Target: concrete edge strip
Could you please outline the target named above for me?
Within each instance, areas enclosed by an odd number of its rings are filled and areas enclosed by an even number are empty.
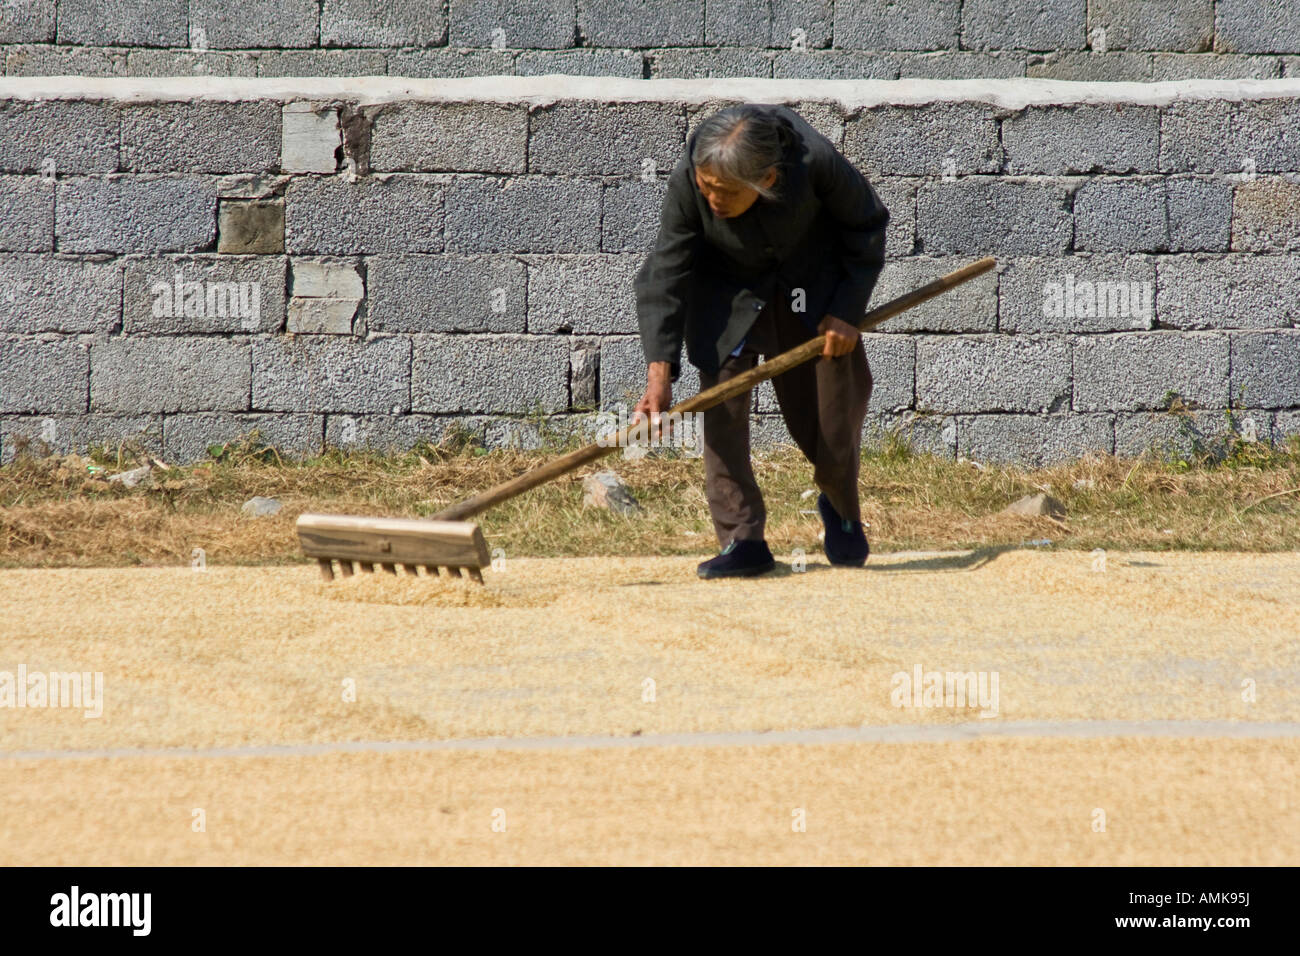
[[[982,102],[1017,111],[1031,105],[1100,104],[1166,105],[1179,100],[1252,100],[1300,96],[1300,77],[1276,79],[1194,79],[1145,83],[1053,80],[1040,78],[853,80],[735,78],[717,79],[640,79],[551,74],[539,76],[494,76],[439,78],[408,78],[381,76],[298,78],[202,77],[139,78],[135,77],[0,77],[0,100],[110,100],[123,102],[279,100],[350,101],[367,104],[408,101],[447,102],[497,102],[542,106],[561,101],[706,103],[721,100],[779,103],[816,101],[833,102],[850,109],[883,105],[912,105],[958,101]]]
[[[550,751],[675,747],[740,747],[861,743],[948,743],[1000,737],[1071,739],[1128,738],[1192,738],[1271,739],[1300,737],[1300,722],[1266,722],[1211,720],[1081,721],[1033,721],[964,723],[951,725],[890,725],[771,731],[704,732],[633,736],[567,736],[511,738],[503,737],[400,741],[364,741],[201,748],[114,748],[95,750],[0,751],[0,760],[100,759],[105,758],[207,758],[316,756],[340,753],[382,753],[460,751]]]

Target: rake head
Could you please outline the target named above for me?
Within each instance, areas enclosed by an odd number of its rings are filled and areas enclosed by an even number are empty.
[[[334,580],[336,560],[343,577],[349,577],[358,571],[365,573],[384,572],[396,575],[400,564],[407,576],[418,577],[422,567],[426,576],[463,577],[483,583],[481,568],[490,565],[488,549],[478,525],[473,522],[308,514],[302,514],[296,524],[302,550],[307,556],[317,558],[323,579]]]

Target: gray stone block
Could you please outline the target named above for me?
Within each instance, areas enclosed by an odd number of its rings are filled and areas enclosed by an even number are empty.
[[[919,187],[917,198],[917,232],[921,250],[930,255],[996,254],[1002,256],[1060,254],[1069,248],[1073,232],[1068,189],[1064,184],[1051,181],[978,178],[958,179],[952,183],[930,182]]]
[[[1233,128],[1237,126],[1235,105],[1225,100],[1188,100],[1174,102],[1163,108],[1161,119],[1161,170],[1167,172],[1189,171],[1211,173],[1240,171],[1249,157]]]
[[[10,47],[5,55],[6,74],[10,76],[45,76],[68,75],[87,77],[120,76],[127,75],[129,50],[125,48],[101,48],[29,45]]]
[[[1232,79],[1243,78],[1266,79],[1277,78],[1282,75],[1283,58],[1266,56],[1243,56],[1213,53],[1156,53],[1153,58],[1153,81],[1160,82],[1199,78],[1218,79]]]
[[[634,5],[617,0],[577,0],[577,25],[588,46],[633,48],[642,47],[697,46],[704,44],[704,0],[646,0]],[[530,42],[530,47],[543,45]]]
[[[1150,82],[1154,71],[1152,54],[1128,52],[1100,53],[1071,51],[1059,53],[1050,53],[1042,57],[1031,56],[1027,62],[1026,75],[1031,78],[1040,78],[1086,82]]]
[[[218,233],[217,252],[224,254],[279,254],[285,252],[285,218],[284,201],[280,199],[261,200],[255,199],[223,199],[218,202]]]
[[[281,138],[281,104],[272,101],[224,102],[197,101],[128,105],[122,109],[121,141],[121,161],[123,170],[143,172],[261,172],[276,169],[279,165]]]
[[[1223,256],[1182,255],[1160,257],[1157,261],[1157,316],[1162,326],[1178,329],[1268,328],[1289,326],[1295,321],[1294,301],[1278,295],[1278,290],[1300,288],[1300,256]]]
[[[866,332],[862,337],[864,349],[873,380],[873,386],[867,413],[901,411],[913,407],[916,363],[916,340],[911,337]]]
[[[0,171],[20,173],[39,173],[44,170],[46,175],[113,172],[117,170],[119,113],[113,104],[64,100],[29,102],[13,100],[0,102]]]
[[[348,335],[354,331],[354,321],[362,301],[355,298],[316,298],[295,296],[289,300],[285,329],[291,333]]]
[[[1231,397],[1233,405],[1244,407],[1288,409],[1300,407],[1300,331],[1294,330],[1232,333],[1229,337],[1231,341]]]
[[[1128,179],[1095,179],[1084,184],[1075,195],[1075,249],[1090,251],[1218,251],[1227,249],[1231,217],[1231,185],[1220,181],[1194,178],[1164,179],[1143,177]]]
[[[284,327],[286,266],[283,257],[255,256],[182,256],[126,259],[122,306],[124,331],[169,334],[276,332]]]
[[[570,332],[580,334],[636,333],[638,328],[633,279],[642,261],[642,255],[589,255],[538,257],[530,261],[528,273],[528,331],[536,333]]]
[[[1091,333],[1148,330],[1154,327],[1156,272],[1155,260],[1148,256],[1098,255],[1093,256],[1016,258],[1007,263],[999,282],[998,327],[1001,332],[1030,333],[1059,332]]]
[[[538,408],[545,412],[563,411],[568,405],[569,340],[556,336],[508,335],[436,335],[415,336],[412,369],[412,410],[423,412],[494,413],[528,414]]]
[[[729,48],[669,48],[655,51],[648,56],[652,78],[681,78],[685,79],[747,77],[769,78],[773,75],[772,56],[764,50]]]
[[[914,252],[916,240],[916,204],[917,180],[892,177],[872,176],[869,181],[890,214],[890,219],[886,229],[886,255],[892,257],[909,256]]]
[[[79,415],[27,416],[0,416],[0,463],[6,464],[13,460],[20,447],[27,453],[39,457],[76,453],[83,454],[94,448],[101,448],[111,454],[121,446],[134,447],[145,453],[159,456],[163,455],[162,434],[162,416]]]
[[[35,176],[0,176],[0,251],[31,252],[52,251],[54,244],[54,231],[55,191],[54,184]]]
[[[1289,0],[1218,0],[1216,11],[1216,50],[1227,52],[1250,53],[1300,53],[1300,8]]]
[[[291,292],[296,297],[304,297],[334,299],[361,299],[365,297],[365,282],[360,271],[358,260],[349,258],[295,258],[292,263]]]
[[[573,408],[595,408],[598,399],[600,350],[600,339],[572,339],[570,349],[570,364],[569,377],[570,403]]]
[[[794,102],[789,105],[819,133],[838,149],[842,149],[844,140],[845,117],[843,108],[838,104],[811,100]],[[691,116],[691,129],[697,124]]]
[[[164,412],[246,410],[249,406],[250,384],[249,345],[229,339],[193,336],[117,336],[93,342],[90,352],[90,411],[141,414]]]
[[[55,0],[28,0],[20,3],[8,3],[0,5],[0,44],[40,43],[51,42],[55,39]]]
[[[208,459],[208,448],[213,445],[223,445],[254,434],[261,442],[274,448],[286,456],[308,456],[318,454],[322,449],[324,419],[322,415],[299,414],[199,414],[166,415],[163,422],[163,457],[170,464],[191,464]]]
[[[770,45],[779,48],[792,48],[799,38],[809,48],[821,48],[831,44],[833,20],[833,0],[770,0]],[[706,9],[713,5],[709,2]]]
[[[486,103],[412,103],[384,108],[376,118],[372,127],[370,161],[374,171],[446,171],[520,173],[525,172],[529,121],[526,107],[521,105]]]
[[[1241,152],[1253,158],[1257,171],[1292,173],[1300,171],[1300,97],[1249,100],[1240,103],[1235,118],[1235,133],[1241,147]]]
[[[1279,447],[1289,447],[1300,452],[1300,411],[1278,411],[1274,417],[1272,437],[1273,443]]]
[[[1179,51],[1194,53],[1210,50],[1214,35],[1214,0],[1089,0],[1089,28],[1092,33],[1103,29],[1105,49],[1122,50]]]
[[[856,51],[834,50],[807,50],[803,51],[780,51],[773,56],[772,75],[778,79],[874,79],[895,80],[899,78],[899,57],[890,53],[860,53]]]
[[[370,330],[390,332],[523,332],[526,327],[526,269],[524,263],[509,256],[385,256],[369,258],[367,265],[370,294],[368,319]]]
[[[293,254],[359,254],[401,252],[439,252],[443,250],[444,183],[426,177],[406,175],[367,177],[351,183],[341,178],[296,178],[287,188],[285,202],[286,229],[285,238],[286,249]]]
[[[257,75],[257,61],[255,53],[196,52],[188,50],[135,48],[127,53],[125,75],[143,77],[200,76],[235,76],[252,77]]]
[[[643,348],[639,337],[611,337],[602,339],[600,361],[600,407],[615,412],[621,404],[630,418],[633,408],[645,390],[647,369]],[[678,381],[673,384],[673,402],[698,394],[701,386],[698,371],[683,354]]]
[[[711,46],[765,48],[772,39],[771,8],[770,0],[709,0],[704,6],[704,42]],[[788,46],[789,38],[784,42],[772,45]]]
[[[966,282],[943,294],[920,304],[876,327],[882,333],[935,332],[955,333],[964,332],[993,332],[997,329],[999,277],[995,269]],[[869,309],[910,292],[935,279],[969,263],[969,258],[950,258],[911,257],[887,261],[872,296]]]
[[[252,410],[271,411],[401,414],[411,408],[411,340],[406,337],[377,337],[366,341],[325,335],[254,340],[252,352]]]
[[[190,45],[197,49],[305,48],[316,45],[320,16],[318,0],[250,0],[233,6],[224,0],[189,0]]]
[[[447,18],[443,5],[425,0],[322,0],[320,17],[320,41],[322,46],[361,47],[422,47],[445,43],[447,33]]]
[[[944,416],[908,411],[901,413],[868,414],[863,427],[863,448],[869,452],[878,450],[889,436],[900,438],[916,454],[927,454],[951,461],[955,458],[958,438],[957,419],[952,416]]]
[[[1177,101],[1164,108],[1162,116],[1161,145],[1161,169],[1170,172],[1185,170],[1206,173],[1292,172],[1300,168],[1300,102],[1292,97],[1232,103],[1224,100]]]
[[[571,75],[640,78],[644,77],[645,63],[643,55],[640,51],[604,49],[576,49],[547,51],[526,50],[518,53],[514,62],[514,71],[517,75],[530,76],[556,73]]]
[[[196,251],[210,246],[215,239],[217,182],[197,177],[112,176],[107,178],[65,180],[58,183],[56,231],[61,252],[143,252]]]
[[[1227,336],[1210,333],[1155,331],[1079,337],[1074,340],[1074,387],[1073,408],[1077,411],[1126,411],[1167,409],[1169,392],[1176,393],[1188,407],[1223,408],[1227,406],[1229,361]]]
[[[899,59],[899,78],[969,79],[1025,77],[1027,62],[1023,54],[997,52],[945,51],[906,55]]]
[[[36,338],[0,338],[0,412],[30,414],[81,413],[87,409],[89,362],[86,347],[71,341],[49,341]]]
[[[1086,45],[1087,0],[963,0],[961,10],[963,46],[975,49],[1018,49],[1044,51],[1080,50]]]
[[[59,0],[57,37],[60,44],[99,46],[117,45],[169,47],[187,46],[188,0]]]
[[[1149,173],[1158,170],[1159,108],[1127,105],[1076,105],[1031,107],[1005,120],[1001,126],[1002,143],[1006,151],[1007,171],[1015,174],[1036,173],[1055,175],[1101,172],[1126,173],[1130,172]]]
[[[961,6],[942,0],[901,0],[885,5],[873,0],[838,0],[834,6],[833,44],[836,48],[855,50],[923,50],[954,49],[958,47]]]
[[[1170,252],[1227,251],[1230,242],[1233,200],[1233,185],[1216,178],[1177,176],[1165,179],[1166,208],[1169,227],[1169,248]]]
[[[575,0],[450,0],[449,42],[452,46],[556,49],[575,46]],[[602,46],[635,44],[598,44]]]
[[[608,183],[604,186],[601,226],[601,249],[605,252],[635,252],[646,254],[653,248],[661,217],[663,198],[666,192],[666,181],[657,178],[650,182],[636,181],[624,181]]]
[[[1279,178],[1262,178],[1238,184],[1235,189],[1231,247],[1234,251],[1253,252],[1300,251],[1300,183]]]
[[[533,172],[569,175],[576,170],[588,175],[640,176],[648,159],[656,170],[671,170],[686,144],[686,124],[684,111],[674,103],[636,103],[602,106],[583,103],[561,103],[533,110],[531,115],[528,148],[528,167]]]
[[[1038,468],[1071,462],[1090,454],[1110,454],[1114,446],[1113,416],[1106,414],[1051,414],[1045,415],[993,414],[958,417],[959,454],[971,460],[993,464],[1014,464]]]
[[[122,271],[115,263],[23,255],[0,259],[0,331],[27,334],[46,332],[82,333],[114,330],[121,321]]]
[[[845,156],[869,174],[907,174],[933,176],[997,172],[1002,166],[1002,152],[994,108],[983,104],[940,103],[921,106],[884,106],[865,109],[850,117],[845,126]]]
[[[437,445],[459,432],[480,444],[484,443],[485,419],[480,416],[435,415],[420,414],[352,416],[332,414],[326,417],[326,442],[329,446],[345,449],[369,449],[388,453],[408,451],[421,442]]]
[[[1212,452],[1221,442],[1227,431],[1227,424],[1221,411],[1195,411],[1174,414],[1158,412],[1120,413],[1115,416],[1115,455],[1122,459],[1135,459],[1139,458],[1165,460],[1190,456],[1199,450]]]
[[[1111,252],[1166,251],[1169,243],[1165,188],[1162,180],[1152,178],[1132,179],[1095,179],[1084,183],[1076,192],[1074,201],[1075,231],[1074,246],[1078,250]]]
[[[267,50],[256,53],[257,75],[261,77],[289,77],[322,76],[346,77],[363,76],[382,76],[388,74],[386,51],[355,49],[311,49],[307,50]]]
[[[395,77],[423,78],[428,77],[462,77],[492,75],[508,75],[514,71],[515,54],[511,52],[485,49],[420,49],[394,51],[388,54],[388,75]]]
[[[447,245],[449,250],[464,252],[597,252],[600,244],[600,184],[563,178],[528,177],[508,180],[459,178],[448,190],[447,211]]]
[[[281,117],[282,134],[279,165],[282,173],[314,172],[319,173],[334,173],[339,167],[338,153],[341,145],[341,134],[338,109],[310,102],[296,101],[283,105]]]
[[[1069,409],[1071,366],[1071,345],[1065,336],[962,336],[920,336],[917,341],[916,378],[916,408],[921,411],[968,413],[988,411],[1029,412],[1053,412]]]

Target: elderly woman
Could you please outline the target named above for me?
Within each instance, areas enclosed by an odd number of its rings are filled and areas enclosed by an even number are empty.
[[[773,356],[823,332],[827,336],[822,357],[771,380],[789,433],[813,466],[826,553],[832,565],[863,566],[870,551],[860,518],[858,479],[861,430],[873,383],[857,326],[883,266],[885,229],[890,215],[869,183],[837,149],[794,111],[782,106],[748,104],[720,111],[700,123],[668,181],[657,240],[635,279],[639,327],[648,368],[646,389],[635,411],[655,424],[672,403],[671,386],[678,378],[683,343],[705,389],[752,368],[759,355]],[[701,578],[749,576],[772,570],[776,564],[764,538],[766,512],[749,457],[750,395],[748,391],[703,413],[706,496],[722,553],[698,566]]]

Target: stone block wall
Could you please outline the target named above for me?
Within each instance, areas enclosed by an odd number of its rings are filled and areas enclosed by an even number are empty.
[[[167,461],[185,461],[252,428],[289,453],[320,450],[322,445],[400,447],[466,428],[490,444],[534,440],[542,416],[558,428],[587,428],[590,410],[634,403],[645,380],[631,281],[654,236],[665,179],[698,118],[734,99],[791,103],[847,153],[891,209],[886,263],[874,305],[985,254],[998,257],[998,270],[890,321],[865,338],[876,384],[864,439],[901,426],[919,446],[943,455],[1042,464],[1098,450],[1134,455],[1155,442],[1215,431],[1230,417],[1242,433],[1269,442],[1300,431],[1300,80],[1101,90],[1010,79],[967,85],[752,81],[746,87],[688,80],[653,99],[640,81],[506,78],[477,100],[471,84],[430,81],[351,88],[347,82],[216,81],[197,96],[190,80],[112,80],[76,93],[7,79],[0,94],[0,458],[33,441],[60,452],[134,437]],[[785,439],[770,385],[755,391],[756,440]],[[688,366],[677,397],[697,385]]]

